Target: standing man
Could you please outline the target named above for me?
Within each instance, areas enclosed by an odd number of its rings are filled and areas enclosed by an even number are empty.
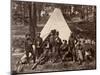
[[[76,55],[75,46],[75,39],[76,41],[74,33],[72,33],[69,39],[68,43],[68,47],[69,51],[71,51],[72,56],[72,60],[74,63],[76,59]]]
[[[62,61],[62,59],[60,49],[61,44],[62,44],[61,40],[59,36],[59,32],[56,32],[55,39],[55,49],[56,47],[55,52],[55,62],[58,58],[59,56]]]
[[[54,62],[55,48],[55,31],[53,30],[51,30],[50,37],[49,37],[50,49],[51,55],[50,56],[51,62]]]
[[[43,41],[41,37],[40,38],[40,33],[37,33],[37,37],[35,39],[34,44],[35,42],[36,52],[36,59],[38,59],[43,51],[42,50],[41,48],[42,42]]]
[[[26,34],[26,36],[24,37],[26,37],[25,41],[25,45],[26,57],[28,64],[29,62],[29,53],[31,53],[33,60],[34,64],[35,62],[35,54],[32,47],[33,43],[33,41],[30,35],[31,34]]]
[[[83,60],[83,56],[82,51],[83,49],[82,48],[81,41],[79,41],[77,47],[77,55],[80,66],[81,65]]]

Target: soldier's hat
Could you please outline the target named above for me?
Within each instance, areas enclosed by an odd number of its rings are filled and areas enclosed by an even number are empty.
[[[59,32],[57,30],[56,34],[59,35]]]

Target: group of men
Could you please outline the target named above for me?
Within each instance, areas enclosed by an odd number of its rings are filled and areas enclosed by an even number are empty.
[[[35,61],[39,59],[40,61],[44,61],[45,59],[45,63],[48,59],[49,60],[54,63],[60,61],[62,62],[68,59],[74,61],[79,61],[80,65],[82,62],[83,61],[88,60],[92,58],[92,56],[91,51],[93,51],[93,50],[89,50],[93,48],[86,49],[85,47],[85,42],[83,42],[84,44],[81,44],[81,41],[76,38],[73,34],[70,36],[69,41],[65,40],[62,41],[60,37],[59,36],[59,32],[55,30],[51,30],[51,31],[47,38],[43,41],[41,37],[40,38],[40,33],[38,33],[36,38],[33,40],[30,35],[31,34],[27,34],[26,37],[25,45],[26,57],[28,64],[29,62],[29,53],[31,53],[33,61],[33,63],[37,62]]]
[[[38,33],[35,39],[32,39],[30,34],[26,34],[25,45],[26,57],[28,64],[29,62],[29,54],[31,53],[32,58],[34,63],[35,63],[36,59],[38,59],[42,52],[41,45],[43,40],[42,39],[40,36],[40,33]]]

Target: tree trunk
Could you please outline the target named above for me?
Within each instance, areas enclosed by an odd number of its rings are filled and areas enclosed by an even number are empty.
[[[36,23],[37,20],[36,17],[37,19],[36,14],[36,10],[35,3],[29,3],[29,14],[30,24],[29,29],[32,39],[36,38],[35,37],[35,33]]]

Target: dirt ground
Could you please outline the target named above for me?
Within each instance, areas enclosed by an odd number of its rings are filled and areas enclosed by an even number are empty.
[[[83,62],[80,66],[78,62],[67,61],[65,62],[59,62],[55,63],[49,62],[49,61],[44,64],[40,65],[40,63],[33,71],[32,69],[33,63],[31,63],[27,65],[25,65],[23,71],[19,72],[20,73],[30,73],[43,72],[57,71],[64,71],[77,70],[87,70],[96,69],[96,64],[95,60],[88,63],[86,62]],[[23,53],[17,53],[19,54],[15,53],[13,54],[12,55],[12,59],[11,64],[12,66],[11,67],[12,71],[15,71],[16,67],[16,63],[19,59],[20,61],[20,59],[23,55]]]

